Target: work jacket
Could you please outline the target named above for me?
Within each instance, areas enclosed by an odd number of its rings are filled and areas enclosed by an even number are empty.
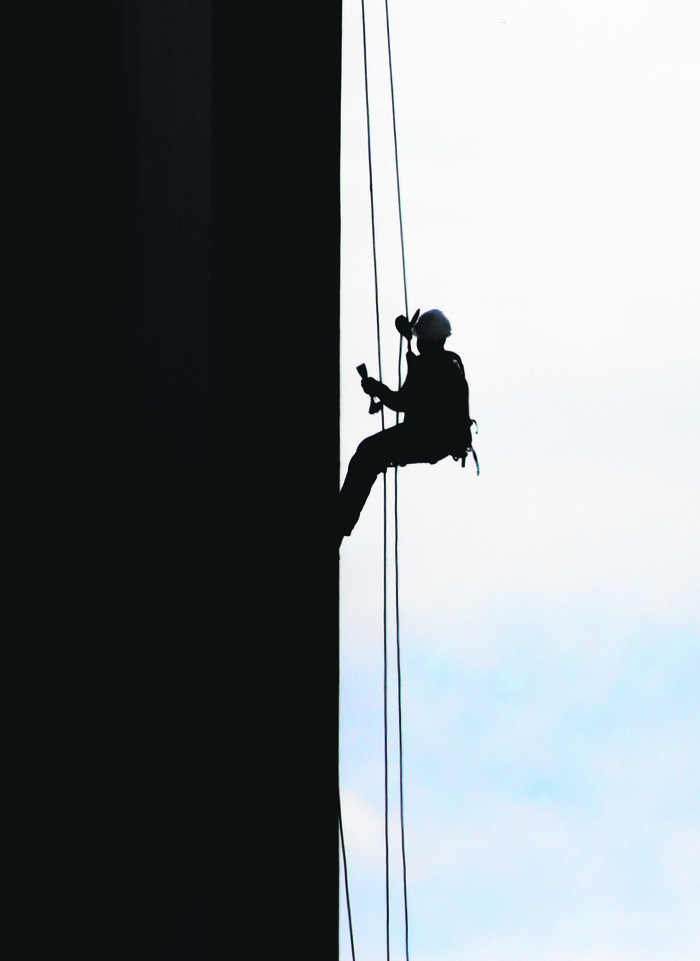
[[[459,454],[471,446],[471,423],[469,409],[469,390],[461,358],[454,352],[444,350],[429,354],[407,354],[408,370],[404,383],[397,392],[392,392],[383,400],[391,409],[404,412],[404,425],[418,436],[447,448],[450,453]]]

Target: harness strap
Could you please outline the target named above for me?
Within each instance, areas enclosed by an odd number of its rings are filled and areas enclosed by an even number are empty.
[[[461,467],[462,465],[463,469],[466,465],[466,460],[471,452],[475,462],[477,477],[480,472],[478,458],[474,449],[471,445],[460,454],[453,454],[453,458],[455,461],[459,460],[461,455]],[[470,427],[472,424],[475,428],[475,433],[478,433],[478,425],[475,419],[471,418],[470,421]]]
[[[461,465],[464,469],[466,465],[466,460],[470,453],[473,457],[475,462],[477,476],[479,475],[480,471],[478,459],[477,455],[473,447],[468,447],[461,455],[457,454],[452,455],[454,460],[456,461],[461,459]]]

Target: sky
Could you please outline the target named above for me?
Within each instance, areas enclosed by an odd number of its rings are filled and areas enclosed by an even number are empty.
[[[441,308],[454,326],[448,347],[461,355],[469,380],[480,476],[471,461],[409,466],[399,471],[399,582],[405,817],[410,956],[413,961],[698,961],[700,950],[700,610],[697,587],[700,547],[700,184],[700,8],[687,0],[517,3],[512,0],[402,0],[389,5],[409,310]],[[356,958],[365,961],[386,958],[384,868],[383,573],[383,489],[380,477],[354,532],[340,550],[340,783]],[[378,374],[360,0],[344,3],[341,180],[341,481],[359,441],[382,427],[359,386],[358,363]],[[383,380],[397,388],[399,340],[393,318],[405,312],[383,1],[366,0]],[[405,958],[399,824],[393,568],[389,567],[391,958]],[[351,958],[344,890],[341,882],[340,957]],[[387,486],[392,547],[393,471]]]

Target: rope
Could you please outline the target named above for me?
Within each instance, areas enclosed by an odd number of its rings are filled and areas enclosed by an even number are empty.
[[[403,775],[403,748],[400,645],[399,588],[399,560],[398,545],[399,535],[398,512],[398,465],[394,469],[394,523],[395,599],[396,648],[397,656],[397,700],[398,712],[399,758],[400,812],[404,907],[406,961],[409,961],[409,935],[405,833]],[[405,249],[399,168],[399,161],[391,41],[391,37],[388,0],[385,0],[385,14],[391,98],[397,197],[404,295],[405,317],[409,319]],[[400,335],[398,366],[398,383],[401,384],[401,366],[403,351],[403,337]],[[395,422],[399,422],[398,411]]]
[[[393,71],[391,47],[388,0],[385,0],[385,13],[389,70],[391,96],[395,165],[400,236],[403,275],[404,297],[406,315],[408,319],[408,300],[406,276],[405,251],[399,171],[398,148]]]
[[[384,673],[384,740],[385,796],[385,884],[387,961],[390,961],[390,938],[389,845],[388,778],[387,695],[387,500],[386,473],[383,473],[383,580],[384,600],[383,623]],[[372,239],[377,351],[379,380],[382,381],[381,343],[379,317],[378,273],[377,262],[375,211],[373,187],[373,173],[367,52],[365,0],[361,0],[366,118]],[[381,411],[382,430],[385,430],[384,410],[382,406]]]
[[[362,20],[365,94],[368,158],[370,199],[374,282],[377,352],[379,380],[382,381],[382,366],[379,315],[378,272],[377,263],[375,213],[373,187],[373,172],[371,139],[369,94],[367,54],[365,2],[362,0]],[[382,429],[384,429],[384,411],[382,406],[380,413],[381,417]]]
[[[384,506],[383,510],[384,524],[383,553],[384,576],[383,585],[383,667],[384,719],[384,789],[385,809],[384,813],[385,833],[385,884],[387,961],[390,959],[390,897],[389,844],[389,781],[388,738],[388,663],[387,620],[387,486],[386,471],[383,475],[383,484]]]
[[[343,861],[346,897],[350,936],[351,950],[353,961],[355,961],[355,951],[350,902],[347,861],[343,829],[340,796],[340,792],[338,795],[338,812],[339,828]]]
[[[390,961],[389,786],[388,727],[388,637],[387,624],[388,590],[387,483],[385,471],[383,477],[383,609],[384,702],[385,881],[387,961]],[[398,467],[394,466],[394,533],[395,601],[399,750],[400,806],[406,961],[409,960],[408,915],[405,840],[403,773],[403,737],[402,728],[399,611],[398,514]],[[382,370],[375,216],[367,51],[365,0],[361,0],[366,118],[374,280],[376,329],[379,381],[383,381]],[[391,94],[395,165],[403,278],[405,310],[408,319],[408,307],[403,222],[400,187],[394,89],[388,2],[385,0],[385,11]],[[403,336],[400,336],[397,383],[401,384],[401,365],[403,350]],[[350,910],[346,868],[346,893],[349,919]],[[382,406],[381,413],[382,430],[385,429],[384,410]],[[345,853],[341,821],[341,838],[344,860]],[[399,423],[398,411],[395,422]]]
[[[402,855],[405,937],[406,960],[409,960],[408,933],[408,906],[405,838],[404,803],[403,774],[403,736],[402,725],[401,668],[399,630],[399,577],[398,554],[398,497],[395,480],[395,604],[396,638],[397,684],[398,724],[399,746],[399,780],[400,802],[401,845]]]

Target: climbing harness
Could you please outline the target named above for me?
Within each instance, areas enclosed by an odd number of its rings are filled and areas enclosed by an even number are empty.
[[[464,450],[452,456],[455,461],[461,460],[461,466],[465,468],[467,457],[471,454],[475,462],[477,477],[480,472],[478,457],[471,442]],[[470,433],[472,425],[475,427],[474,433],[478,433],[478,424],[476,420],[470,417]]]
[[[455,461],[461,460],[461,465],[464,469],[466,465],[466,461],[469,455],[471,454],[475,462],[477,476],[479,475],[480,471],[478,458],[474,448],[471,446],[459,454],[453,454],[452,456]],[[473,419],[471,423],[475,424],[477,423]],[[478,433],[478,428],[476,432]]]

